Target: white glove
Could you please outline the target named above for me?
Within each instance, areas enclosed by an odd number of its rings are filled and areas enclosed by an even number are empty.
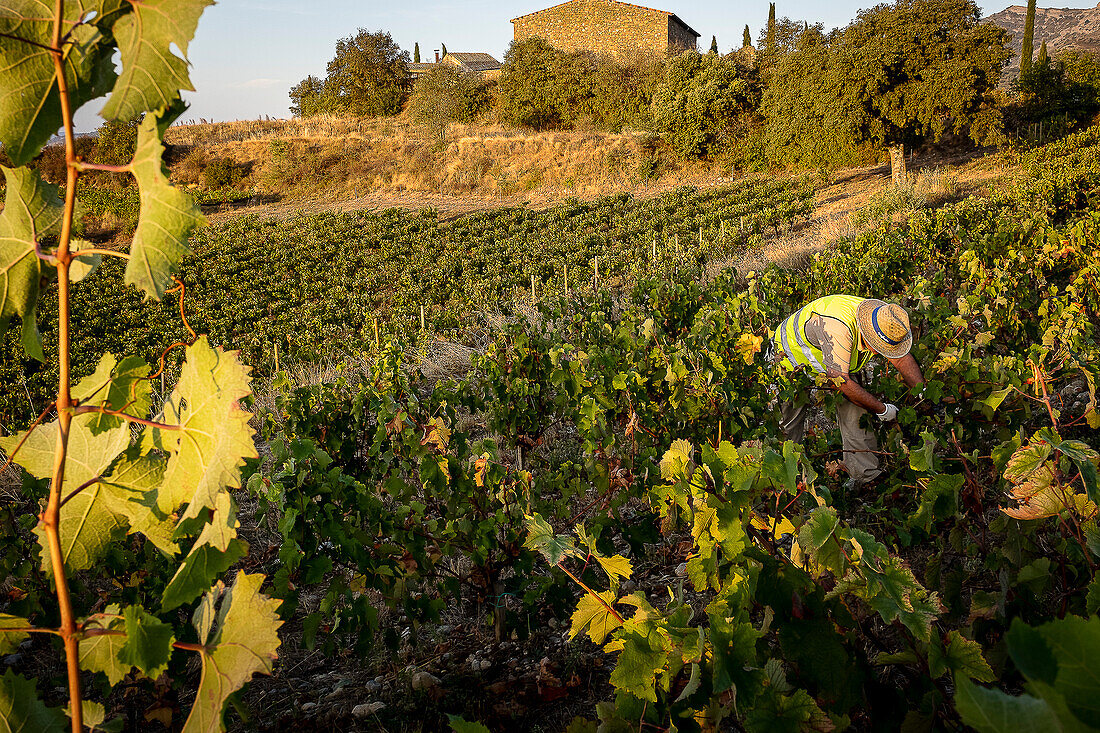
[[[890,422],[896,420],[898,413],[898,409],[896,405],[886,403],[884,411],[875,415],[882,422]]]

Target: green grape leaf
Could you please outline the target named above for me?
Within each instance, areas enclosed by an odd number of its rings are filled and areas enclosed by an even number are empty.
[[[30,635],[26,632],[6,631],[6,629],[24,628],[28,628],[30,625],[27,619],[22,618],[6,614],[0,613],[0,655],[5,655],[10,653],[16,649],[22,641]]]
[[[54,4],[45,0],[5,0],[0,9],[0,68],[5,72],[0,75],[0,143],[16,166],[23,166],[31,161],[62,125],[63,117],[53,57],[48,47],[52,43]],[[115,79],[111,44],[104,42],[97,28],[89,25],[78,25],[72,29],[71,42],[64,46],[63,63],[72,110],[76,110],[86,102],[105,94]],[[65,2],[65,20],[74,22],[95,4],[74,1]]]
[[[277,632],[282,623],[276,613],[280,602],[258,593],[265,576],[259,574],[249,575],[239,571],[233,586],[226,591],[221,584],[210,593],[220,596],[220,607],[214,623],[200,630],[206,633],[200,637],[202,665],[202,674],[194,705],[183,729],[183,733],[213,733],[225,730],[222,716],[227,698],[246,683],[256,673],[270,674],[280,641]]]
[[[483,724],[479,722],[471,722],[467,721],[460,716],[448,714],[448,721],[453,733],[490,733],[489,729]]]
[[[1003,389],[992,391],[985,399],[980,401],[980,404],[990,407],[993,412],[997,410],[1007,397],[1013,390],[1010,386]]]
[[[1024,482],[1042,466],[1051,453],[1051,446],[1047,443],[1034,442],[1017,450],[1008,461],[1004,473],[1004,477],[1011,482],[1018,484]]]
[[[92,567],[110,542],[122,536],[126,523],[107,507],[106,503],[98,500],[105,487],[100,483],[93,483],[61,506],[60,531],[63,559],[68,570],[82,570]],[[62,496],[66,497],[75,489],[102,476],[127,445],[130,437],[129,428],[124,426],[96,435],[92,434],[89,425],[96,415],[82,414],[74,417],[71,423]],[[58,426],[55,421],[33,430],[16,457],[16,462],[37,478],[43,479],[52,477]],[[45,533],[40,523],[35,529],[42,547],[43,567],[48,574],[52,571]],[[19,435],[0,439],[0,446],[10,453],[23,437]]]
[[[830,507],[822,507],[812,511],[809,518],[800,529],[798,541],[800,546],[806,551],[815,552],[823,547],[828,540],[832,538],[839,524],[839,520],[834,510]]]
[[[678,480],[685,474],[692,461],[694,449],[690,442],[682,439],[676,439],[660,460],[661,477],[665,480]]]
[[[25,678],[8,669],[0,679],[0,733],[62,733],[69,729],[69,722],[64,712],[59,709],[46,707],[38,698],[34,680]]]
[[[1100,572],[1098,572],[1090,583],[1087,588],[1086,601],[1086,612],[1090,615],[1095,615],[1100,609]]]
[[[610,592],[599,592],[599,598],[606,602],[606,606],[590,594],[586,593],[582,596],[571,618],[571,625],[569,634],[570,640],[583,631],[587,630],[588,635],[594,643],[601,644],[609,634],[623,624],[607,607],[617,602],[615,596]]]
[[[1080,721],[1093,728],[1100,728],[1100,669],[1096,663],[1100,656],[1100,618],[1083,619],[1075,616],[1068,616],[1063,619],[1043,625],[1039,629],[1050,646],[1058,665],[1057,676],[1053,684],[1054,688],[1063,695],[1069,711]]]
[[[146,378],[149,373],[149,365],[138,357],[125,357],[120,364],[112,354],[105,354],[101,359],[94,373],[72,388],[72,398],[79,400],[82,406],[100,407],[113,411],[122,411],[129,415],[142,418],[147,415],[151,404],[151,384]],[[100,413],[94,414],[89,426],[94,435],[118,427],[124,423],[124,418]]]
[[[918,509],[906,520],[909,526],[923,528],[925,532],[930,532],[934,521],[952,518],[958,511],[958,495],[965,482],[965,477],[961,475],[937,474],[931,480],[921,479],[917,480],[923,488]]]
[[[542,554],[550,564],[556,565],[566,557],[577,556],[577,551],[572,537],[565,535],[555,535],[551,526],[538,513],[526,516],[528,535],[524,543],[524,547]]]
[[[1062,454],[1071,459],[1079,470],[1088,497],[1095,503],[1100,504],[1100,487],[1098,487],[1098,479],[1096,461],[1099,454],[1085,443],[1075,440],[1065,440],[1057,448]]]
[[[252,438],[253,432],[248,422],[250,416],[238,402],[249,394],[250,368],[240,363],[237,352],[211,347],[204,335],[188,348],[178,384],[163,408],[163,422],[181,427],[177,431],[159,431],[162,444],[170,454],[160,498],[162,512],[171,513],[186,501],[188,506],[179,523],[198,517],[207,509],[214,507],[218,495],[228,488],[240,488],[240,469],[245,459],[258,457]]]
[[[130,671],[131,666],[122,662],[118,654],[126,642],[126,637],[117,634],[86,635],[79,642],[79,661],[81,669],[93,672],[104,672],[112,686],[119,684]],[[118,605],[113,604],[106,609],[107,616],[93,616],[86,627],[90,631],[101,629],[111,631],[124,631],[125,623],[122,618],[117,618],[120,610]]]
[[[102,255],[97,253],[78,255],[71,260],[69,271],[70,282],[77,283],[81,282],[92,275],[102,263]],[[92,243],[73,237],[70,244],[71,249],[76,250],[95,247]]]
[[[138,606],[128,606],[123,613],[126,635],[126,640],[118,652],[118,659],[125,665],[135,667],[147,677],[155,679],[167,670],[168,662],[172,652],[172,645],[175,640],[171,625],[164,623]]]
[[[932,470],[934,458],[934,451],[937,444],[937,439],[930,433],[925,431],[920,434],[922,441],[922,446],[918,449],[911,449],[909,453],[909,460],[910,466],[914,471],[925,472]]]
[[[179,552],[179,547],[173,539],[174,525],[170,517],[162,512],[157,504],[162,485],[166,464],[165,458],[155,455],[138,456],[136,450],[131,449],[118,459],[111,469],[111,473],[103,482],[104,491],[102,495],[107,508],[128,522],[130,533],[140,532],[166,555],[173,556]]]
[[[148,115],[139,126],[137,145],[131,169],[138,186],[140,202],[140,217],[133,239],[125,274],[125,282],[144,292],[146,297],[159,300],[168,288],[177,264],[190,251],[186,241],[193,228],[204,221],[200,211],[191,197],[172,186],[169,182],[162,158],[164,148],[161,142],[163,131],[179,112],[174,108],[158,116]]]
[[[36,246],[46,238],[59,235],[63,208],[57,187],[43,181],[36,171],[27,168],[11,169],[1,166],[6,184],[5,206],[0,213],[0,333],[4,330],[11,317],[20,316],[24,326],[24,349],[28,355],[44,360],[37,355],[42,354],[41,339],[35,321],[35,311],[43,270],[42,263],[36,253]]]
[[[1030,680],[1054,685],[1058,672],[1058,662],[1051,647],[1041,629],[1030,626],[1016,619],[1005,636],[1009,653],[1021,673]]]
[[[656,702],[656,678],[658,673],[663,671],[668,660],[664,637],[655,631],[647,635],[633,629],[621,636],[622,648],[615,668],[609,678],[610,683],[622,692],[627,692],[642,700]]]
[[[213,581],[232,566],[245,553],[246,547],[236,536],[237,521],[235,508],[228,493],[224,492],[217,499],[211,521],[204,525],[191,550],[165,589],[162,601],[162,610],[169,610],[190,601],[209,588]]]
[[[950,631],[947,636],[947,641],[942,650],[936,644],[930,648],[930,661],[933,677],[938,677],[950,670],[957,676],[963,674],[966,678],[984,682],[993,682],[996,676],[982,654],[981,646],[977,642],[965,638],[957,631]]]
[[[1055,713],[1044,700],[1027,695],[1014,697],[995,689],[991,690],[976,685],[961,675],[955,679],[956,691],[955,704],[963,722],[980,733],[1046,733],[1063,729]]]
[[[798,459],[793,442],[787,440],[782,447],[782,454],[774,451],[767,451],[764,455],[762,470],[763,476],[769,479],[776,488],[784,490],[792,494],[796,492],[799,478]]]
[[[106,710],[103,704],[82,699],[81,703],[83,724],[90,729],[91,733],[121,733],[125,720],[119,716],[110,722],[106,722]],[[65,711],[68,716],[70,712],[67,707]]]
[[[205,7],[214,4],[213,0],[146,0],[134,4],[133,12],[123,15],[111,27],[121,55],[122,71],[101,114],[108,120],[130,120],[145,112],[150,112],[171,105],[181,90],[194,91],[188,73],[187,50]],[[183,59],[172,52],[173,44],[182,53]]]
[[[941,611],[937,593],[923,588],[917,581],[911,570],[903,566],[898,558],[888,557],[878,570],[872,570],[867,563],[860,563],[859,568],[868,579],[867,602],[887,622],[899,620],[918,638],[927,642],[931,637],[931,625]]]

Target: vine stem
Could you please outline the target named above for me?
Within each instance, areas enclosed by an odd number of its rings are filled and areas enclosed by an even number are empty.
[[[106,256],[112,256],[128,260],[131,259],[129,254],[112,250],[100,248],[88,248],[73,252],[71,257],[76,258],[86,255],[98,254]]]
[[[62,43],[65,0],[56,0],[52,41],[50,51],[53,59],[64,128],[67,178],[65,202],[57,253],[58,297],[58,352],[59,378],[57,406],[58,414],[58,432],[53,473],[47,507],[40,516],[48,547],[58,601],[60,621],[59,632],[64,644],[67,672],[71,726],[72,733],[83,733],[81,685],[79,663],[78,635],[65,570],[60,538],[61,491],[63,487],[69,438],[73,416],[72,409],[70,362],[70,308],[69,271],[72,260],[70,249],[78,175],[73,124],[73,112],[65,74]]]
[[[592,596],[610,613],[611,613],[620,624],[625,622],[622,616],[596,592],[590,588],[575,575],[566,568],[560,561],[557,566],[564,572],[577,584],[586,592]]]
[[[81,407],[70,408],[69,412],[76,415],[83,414],[96,413],[109,415],[121,418],[126,421],[163,430],[172,431],[182,430],[182,426],[155,422],[130,415],[120,410],[111,410],[100,407],[85,406]]]

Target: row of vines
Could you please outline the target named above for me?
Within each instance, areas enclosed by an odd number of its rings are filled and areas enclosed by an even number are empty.
[[[460,382],[425,384],[397,342],[388,343],[365,378],[314,387],[286,385],[264,431],[274,454],[247,482],[283,543],[268,567],[284,612],[302,620],[306,641],[332,650],[412,643],[456,601],[481,614],[500,639],[568,617],[571,637],[586,637],[612,659],[612,697],[592,711],[602,730],[1052,730],[1091,730],[1100,727],[1091,657],[1100,647],[1097,451],[1100,302],[1100,216],[1100,135],[1091,131],[1025,158],[1025,175],[990,200],[968,199],[836,245],[801,273],[772,268],[742,279],[726,274],[704,284],[690,263],[673,273],[642,274],[621,294],[603,291],[543,300],[536,314],[503,329]],[[845,490],[835,435],[817,430],[800,446],[781,442],[776,401],[804,395],[814,386],[807,376],[776,373],[763,357],[771,326],[798,304],[833,291],[890,297],[909,308],[917,336],[913,349],[927,383],[910,391],[880,362],[862,376],[871,391],[902,407],[897,424],[880,432],[886,477],[871,494]],[[670,550],[685,566],[685,582],[656,594],[641,591],[633,578],[669,561]],[[503,725],[489,703],[466,702],[465,716]],[[818,390],[826,415],[838,396]]]

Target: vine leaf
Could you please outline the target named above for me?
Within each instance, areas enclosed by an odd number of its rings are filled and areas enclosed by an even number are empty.
[[[104,489],[103,498],[107,507],[128,522],[130,532],[141,532],[159,549],[167,555],[174,556],[179,552],[179,548],[172,538],[174,526],[170,518],[159,509],[157,499],[162,486],[166,463],[163,458],[153,455],[140,456],[132,449],[121,456],[112,467],[110,476],[102,482]]]
[[[126,634],[125,641],[118,651],[118,659],[129,667],[135,667],[148,677],[154,679],[167,670],[168,662],[172,652],[172,645],[175,640],[171,625],[162,622],[138,606],[128,606],[123,613]]]
[[[609,682],[619,690],[628,692],[640,699],[656,702],[656,679],[658,672],[663,670],[667,661],[666,640],[656,631],[647,635],[636,631],[631,631],[621,636],[622,650],[615,668],[610,675]]]
[[[479,722],[473,722],[467,721],[459,715],[448,714],[448,721],[453,733],[490,733],[489,729],[483,724]]]
[[[119,652],[126,641],[126,637],[116,634],[85,635],[79,642],[79,662],[82,670],[105,673],[111,685],[117,685],[123,680],[132,667],[120,661]],[[105,616],[89,619],[86,623],[87,630],[97,630],[122,631],[125,626],[123,619],[117,617],[120,611],[118,604],[112,604],[105,609]]]
[[[1043,733],[1062,729],[1057,716],[1045,701],[1026,694],[1014,697],[997,690],[984,689],[960,675],[956,679],[956,707],[964,723],[980,733]]]
[[[24,349],[28,355],[44,361],[40,337],[34,317],[42,271],[42,264],[36,253],[36,244],[46,237],[59,235],[63,206],[56,187],[43,181],[35,171],[26,168],[12,169],[0,166],[5,178],[6,187],[5,206],[0,215],[0,333],[4,330],[10,318],[20,316],[24,326]]]
[[[30,625],[27,619],[0,613],[0,655],[5,655],[10,653],[16,649],[21,642],[30,635],[26,632],[19,632],[5,631],[5,629],[22,628],[26,628]]]
[[[957,631],[950,631],[947,636],[947,642],[942,649],[937,645],[930,646],[929,663],[932,676],[936,678],[950,671],[954,671],[956,675],[963,675],[969,679],[985,682],[995,681],[996,676],[982,654],[981,646],[975,641],[965,638]]]
[[[573,538],[567,535],[555,535],[550,524],[544,520],[540,514],[527,515],[526,520],[528,531],[528,536],[524,543],[525,548],[541,553],[551,565],[558,565],[564,558],[577,556],[577,552]]]
[[[46,0],[6,0],[0,7],[0,33],[9,36],[0,40],[0,95],[0,142],[15,165],[22,166],[30,162],[62,125],[63,120],[54,62],[48,47],[52,41],[54,6]],[[111,44],[103,43],[99,29],[81,24],[73,29],[70,43],[64,47],[63,62],[72,109],[77,109],[85,103],[106,93],[115,80]],[[75,22],[85,11],[96,8],[97,3],[66,2],[64,19]]]
[[[233,586],[227,591],[220,582],[197,611],[194,626],[200,635],[202,667],[202,674],[194,705],[183,729],[184,733],[209,733],[225,731],[222,714],[227,697],[240,688],[256,673],[270,674],[280,641],[277,632],[282,623],[277,614],[279,601],[265,597],[258,591],[265,577],[261,574],[247,575],[239,571]],[[220,607],[214,617],[214,608],[220,596]]]
[[[109,542],[122,536],[126,523],[110,510],[105,503],[97,500],[105,488],[98,482],[77,494],[61,508],[59,533],[61,537],[62,555],[67,570],[83,570],[93,566]],[[89,424],[94,414],[75,415],[71,423],[64,482],[62,495],[104,474],[118,455],[125,449],[129,441],[129,429],[125,426],[97,435],[92,434]],[[38,479],[46,479],[52,477],[58,425],[55,421],[32,430],[16,457],[16,462]],[[42,547],[43,568],[48,573],[52,572],[45,532],[40,523],[34,530]],[[10,453],[24,436],[0,437],[0,446]]]
[[[72,396],[84,405],[92,405],[114,411],[123,411],[130,416],[143,417],[148,413],[151,403],[151,386],[148,380],[149,366],[139,357],[125,357],[120,364],[112,354],[105,354],[101,359],[94,373],[72,389]],[[97,434],[120,426],[125,423],[122,417],[98,413],[89,423],[90,432]]]
[[[240,363],[237,352],[211,347],[204,335],[188,348],[178,384],[163,408],[163,422],[181,427],[175,431],[161,431],[161,443],[170,454],[164,482],[164,490],[160,493],[161,509],[166,513],[174,512],[185,501],[189,504],[179,524],[203,516],[206,508],[214,508],[218,496],[227,488],[240,488],[239,469],[245,459],[258,457],[252,438],[253,431],[248,424],[250,416],[238,402],[249,394],[250,368]]]
[[[162,600],[162,609],[168,610],[189,602],[209,588],[212,582],[244,555],[246,546],[236,538],[237,519],[231,497],[223,491],[218,497],[211,521],[205,525],[188,555],[166,587]]]
[[[0,679],[0,729],[13,733],[61,733],[69,727],[66,715],[59,709],[47,707],[39,700],[33,680],[25,678],[8,669]]]
[[[133,4],[133,11],[120,17],[113,25],[112,30],[121,54],[122,70],[101,115],[110,120],[130,120],[142,113],[168,106],[178,97],[180,90],[193,91],[187,69],[186,53],[200,17],[206,7],[214,4],[212,0],[146,0]],[[170,48],[174,45],[183,53],[183,58],[174,54]]]
[[[181,103],[161,111],[159,115],[148,115],[139,126],[135,155],[130,168],[139,188],[140,210],[139,222],[135,231],[125,274],[125,282],[143,291],[147,298],[160,299],[167,289],[177,264],[189,250],[187,239],[192,229],[203,221],[203,217],[191,197],[170,185],[162,158],[164,148],[161,142],[164,130],[184,109]]]
[[[608,635],[622,624],[604,604],[590,594],[584,593],[571,617],[570,640],[586,629],[588,635],[594,643],[601,644]],[[600,592],[599,596],[608,606],[616,602],[616,598],[611,592]]]
[[[87,700],[81,700],[83,724],[90,729],[91,733],[122,733],[124,719],[120,717],[106,723],[106,710],[103,704]],[[66,714],[70,713],[67,708]]]

